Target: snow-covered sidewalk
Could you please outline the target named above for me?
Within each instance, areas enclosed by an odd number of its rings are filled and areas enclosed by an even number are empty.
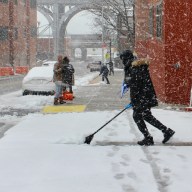
[[[163,137],[162,133],[148,124],[149,129],[154,138],[155,146],[145,147],[136,146],[136,141],[143,138],[133,122],[131,109],[123,113],[99,132],[95,135],[90,145],[84,144],[85,137],[94,132],[120,111],[105,111],[74,113],[44,114],[38,113],[29,115],[22,118],[18,124],[6,132],[4,137],[0,138],[0,192],[7,192],[100,192],[144,192],[148,191],[155,192],[191,192],[192,162],[192,124],[192,113],[159,109],[153,109],[154,115],[165,124],[176,131],[176,133],[170,142],[166,145],[161,144]],[[1,117],[0,121],[16,120],[16,117]],[[37,107],[42,105],[44,97],[40,97],[36,104]],[[19,103],[22,105],[26,107],[27,103]],[[32,101],[28,99],[28,107]],[[30,98],[28,95],[25,99]]]
[[[134,191],[138,192],[151,191],[156,192],[160,191],[175,192],[182,190],[184,192],[191,192],[192,162],[192,146],[164,146],[160,144],[163,137],[161,133],[149,126],[149,128],[158,146],[146,147],[142,147],[131,144],[136,142],[141,136],[134,124],[131,117],[133,111],[129,110],[120,116],[95,135],[91,145],[83,144],[84,137],[95,131],[109,119],[115,115],[118,111],[72,113],[55,114],[53,115],[34,114],[29,116],[7,132],[5,136],[0,141],[0,186],[1,192],[61,192],[65,191],[80,192],[95,192],[102,191],[109,192]],[[176,112],[158,109],[153,111],[156,116],[176,131],[174,138],[169,142],[171,143],[192,142],[192,113]]]

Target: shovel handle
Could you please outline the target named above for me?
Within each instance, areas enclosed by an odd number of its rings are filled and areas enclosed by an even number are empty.
[[[107,122],[105,124],[92,134],[93,135],[94,135],[99,131],[113,120],[122,113],[126,110],[132,107],[131,103],[129,104],[122,110],[120,112]]]

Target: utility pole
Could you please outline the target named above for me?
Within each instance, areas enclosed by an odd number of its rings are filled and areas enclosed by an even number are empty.
[[[58,9],[59,11],[59,6],[56,2],[53,6],[53,19],[54,21],[53,32],[54,48],[54,58],[56,59],[59,53],[59,38],[58,40],[59,34],[59,14]]]
[[[103,14],[104,8],[102,4],[102,63],[104,63],[104,18],[103,16],[104,12]]]
[[[110,54],[110,62],[112,62],[111,51],[111,38],[109,38],[110,42],[109,42]]]

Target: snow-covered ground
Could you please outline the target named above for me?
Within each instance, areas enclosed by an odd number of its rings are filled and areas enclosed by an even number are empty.
[[[150,192],[191,192],[192,162],[192,145],[192,113],[159,109],[152,109],[155,116],[165,124],[176,131],[176,133],[171,141],[166,145],[160,144],[164,136],[159,131],[148,125],[150,131],[157,145],[148,147],[140,147],[135,144],[137,140],[143,139],[132,119],[132,110],[130,109],[123,113],[99,132],[95,135],[90,145],[84,144],[84,138],[95,131],[120,111],[100,111],[94,112],[47,114],[36,113],[28,115],[24,117],[12,116],[0,116],[0,122],[17,122],[15,126],[7,131],[4,136],[0,140],[0,192]],[[20,91],[15,93],[4,95],[0,97],[0,109],[4,109],[10,107],[14,108],[28,109],[32,108],[41,109],[44,105],[48,105],[52,103],[54,97],[36,96],[28,96],[22,97]],[[76,80],[76,86],[85,84],[96,74],[94,73],[83,78]]]

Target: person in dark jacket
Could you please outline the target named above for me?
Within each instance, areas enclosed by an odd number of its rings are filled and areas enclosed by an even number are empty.
[[[132,52],[128,50],[124,52],[123,53],[120,58],[122,59],[124,64],[125,80],[130,88],[130,94],[131,102],[133,109],[133,118],[139,129],[144,136],[144,139],[138,142],[139,145],[143,145],[147,146],[155,144],[154,143],[153,138],[149,132],[145,123],[145,121],[149,123],[158,129],[164,134],[164,138],[162,142],[162,143],[166,143],[173,135],[176,132],[169,128],[168,128],[164,125],[152,115],[151,108],[157,106],[158,104],[157,98],[156,95],[151,78],[150,77],[149,68],[148,70],[149,62],[145,59],[135,59]]]
[[[102,75],[102,80],[103,82],[105,78],[107,83],[107,84],[111,84],[110,83],[108,79],[108,75],[109,71],[106,65],[104,64],[101,66],[100,73],[99,75]]]
[[[109,63],[109,75],[113,74],[114,76],[114,71],[113,62],[111,60]]]
[[[68,57],[64,57],[63,60],[62,75],[62,81],[65,86],[66,84],[66,87],[69,87],[69,92],[72,93],[73,93],[72,86],[73,84],[74,86],[74,76],[75,70],[73,66],[74,65],[72,65],[69,63],[70,61]]]

